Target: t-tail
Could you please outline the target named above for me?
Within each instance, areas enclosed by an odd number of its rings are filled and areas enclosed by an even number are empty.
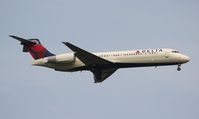
[[[10,37],[11,37],[21,42],[21,45],[23,45],[23,52],[29,52],[31,55],[35,60],[38,59],[51,56],[54,56],[54,54],[53,54],[46,49],[40,42],[38,39],[26,39],[15,36],[10,35]]]

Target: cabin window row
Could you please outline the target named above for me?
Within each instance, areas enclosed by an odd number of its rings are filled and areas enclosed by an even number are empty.
[[[107,57],[114,56],[112,57],[121,56],[128,56],[137,55],[141,55],[145,54],[143,55],[152,54],[156,54],[158,52],[150,52],[148,53],[139,53],[125,54],[110,54],[104,55],[100,55],[100,57]]]

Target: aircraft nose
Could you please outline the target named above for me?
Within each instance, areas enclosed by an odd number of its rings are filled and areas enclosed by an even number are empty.
[[[181,58],[184,63],[186,63],[190,61],[190,58],[188,56],[184,55],[181,57]]]

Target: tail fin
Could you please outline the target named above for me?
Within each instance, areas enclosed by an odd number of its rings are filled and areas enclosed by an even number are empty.
[[[10,35],[10,37],[11,37],[21,42],[21,45],[23,45],[23,52],[29,52],[31,55],[35,60],[38,59],[51,56],[54,56],[54,54],[53,54],[46,49],[40,42],[38,39],[26,39],[15,36]]]

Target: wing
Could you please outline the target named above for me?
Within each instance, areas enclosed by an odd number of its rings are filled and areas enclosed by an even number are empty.
[[[74,45],[67,42],[62,42],[73,51],[74,51],[76,56],[87,66],[90,67],[90,71],[93,73],[94,77],[95,83],[104,81],[107,78],[114,73],[117,69],[118,68],[113,68],[115,64],[114,63],[99,57],[93,54],[78,47]]]
[[[93,65],[93,66],[98,65],[102,65],[115,64],[107,60],[101,58],[95,55],[80,48],[74,45],[67,42],[62,42],[73,51],[74,51],[76,56],[86,65],[89,66]]]

